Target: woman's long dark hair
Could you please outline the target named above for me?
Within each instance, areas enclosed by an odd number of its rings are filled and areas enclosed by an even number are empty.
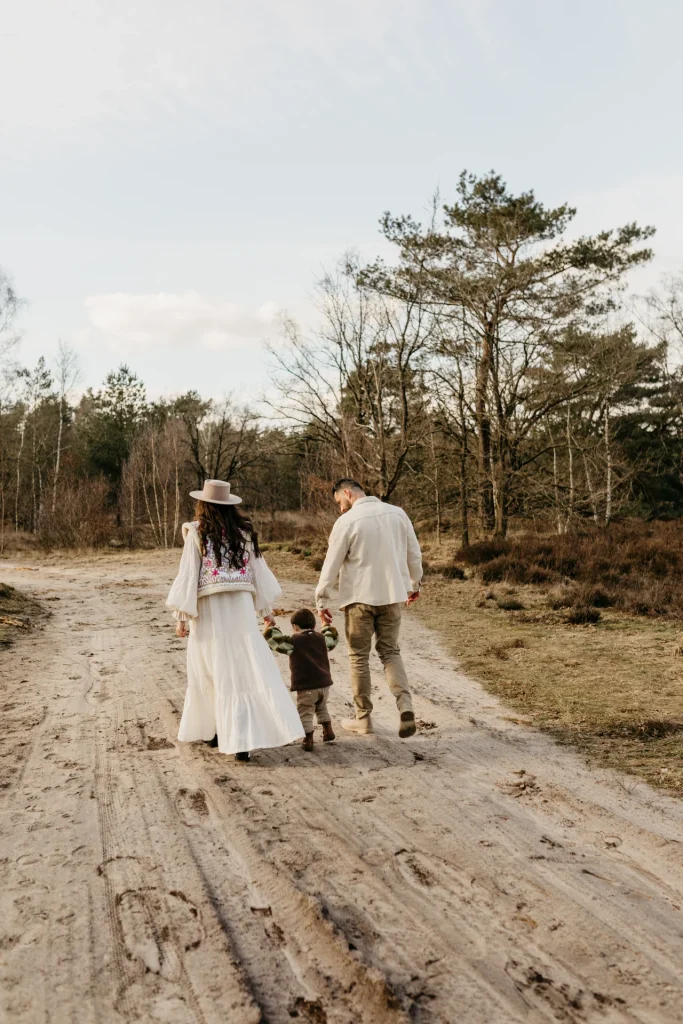
[[[230,568],[238,569],[242,567],[247,543],[251,541],[255,556],[259,558],[260,552],[257,534],[250,519],[235,505],[223,505],[205,502],[200,500],[195,505],[195,517],[198,522],[202,554],[206,556],[208,540],[211,544],[219,567],[225,557]]]

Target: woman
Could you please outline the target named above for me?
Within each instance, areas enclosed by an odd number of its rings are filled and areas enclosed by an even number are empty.
[[[235,753],[238,759],[248,761],[251,749],[281,746],[304,736],[298,713],[282,680],[273,655],[259,630],[254,610],[262,612],[266,623],[273,625],[272,604],[282,590],[263,559],[252,523],[237,508],[242,499],[230,492],[230,483],[209,479],[202,490],[190,493],[197,501],[194,521],[183,525],[184,548],[179,571],[166,602],[177,620],[176,634],[183,638],[189,632],[187,656],[188,684],[178,738],[182,741],[209,741],[223,753]]]

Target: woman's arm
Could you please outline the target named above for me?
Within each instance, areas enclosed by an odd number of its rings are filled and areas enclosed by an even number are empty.
[[[272,615],[272,609],[276,600],[281,596],[282,590],[276,578],[268,566],[263,556],[252,557],[252,565],[254,573],[254,580],[255,588],[254,601],[256,610],[261,613],[266,621],[272,626],[275,621]]]
[[[185,541],[178,574],[171,588],[165,606],[171,610],[177,621],[177,635],[184,636],[187,622],[197,617],[197,593],[199,574],[201,563],[201,554],[195,527],[191,524],[184,524],[183,530]]]

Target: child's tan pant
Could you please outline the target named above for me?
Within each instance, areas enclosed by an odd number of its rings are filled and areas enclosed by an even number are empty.
[[[313,732],[316,716],[318,724],[331,723],[331,717],[327,709],[327,702],[330,686],[322,688],[309,690],[297,691],[296,696],[297,708],[305,733]]]

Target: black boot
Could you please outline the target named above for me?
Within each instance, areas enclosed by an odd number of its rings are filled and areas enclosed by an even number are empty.
[[[235,754],[235,760],[242,762],[250,762],[250,752],[239,752]]]
[[[207,745],[208,746],[212,748],[217,748],[218,746],[218,738],[216,734],[211,740],[207,741],[205,741]]]

